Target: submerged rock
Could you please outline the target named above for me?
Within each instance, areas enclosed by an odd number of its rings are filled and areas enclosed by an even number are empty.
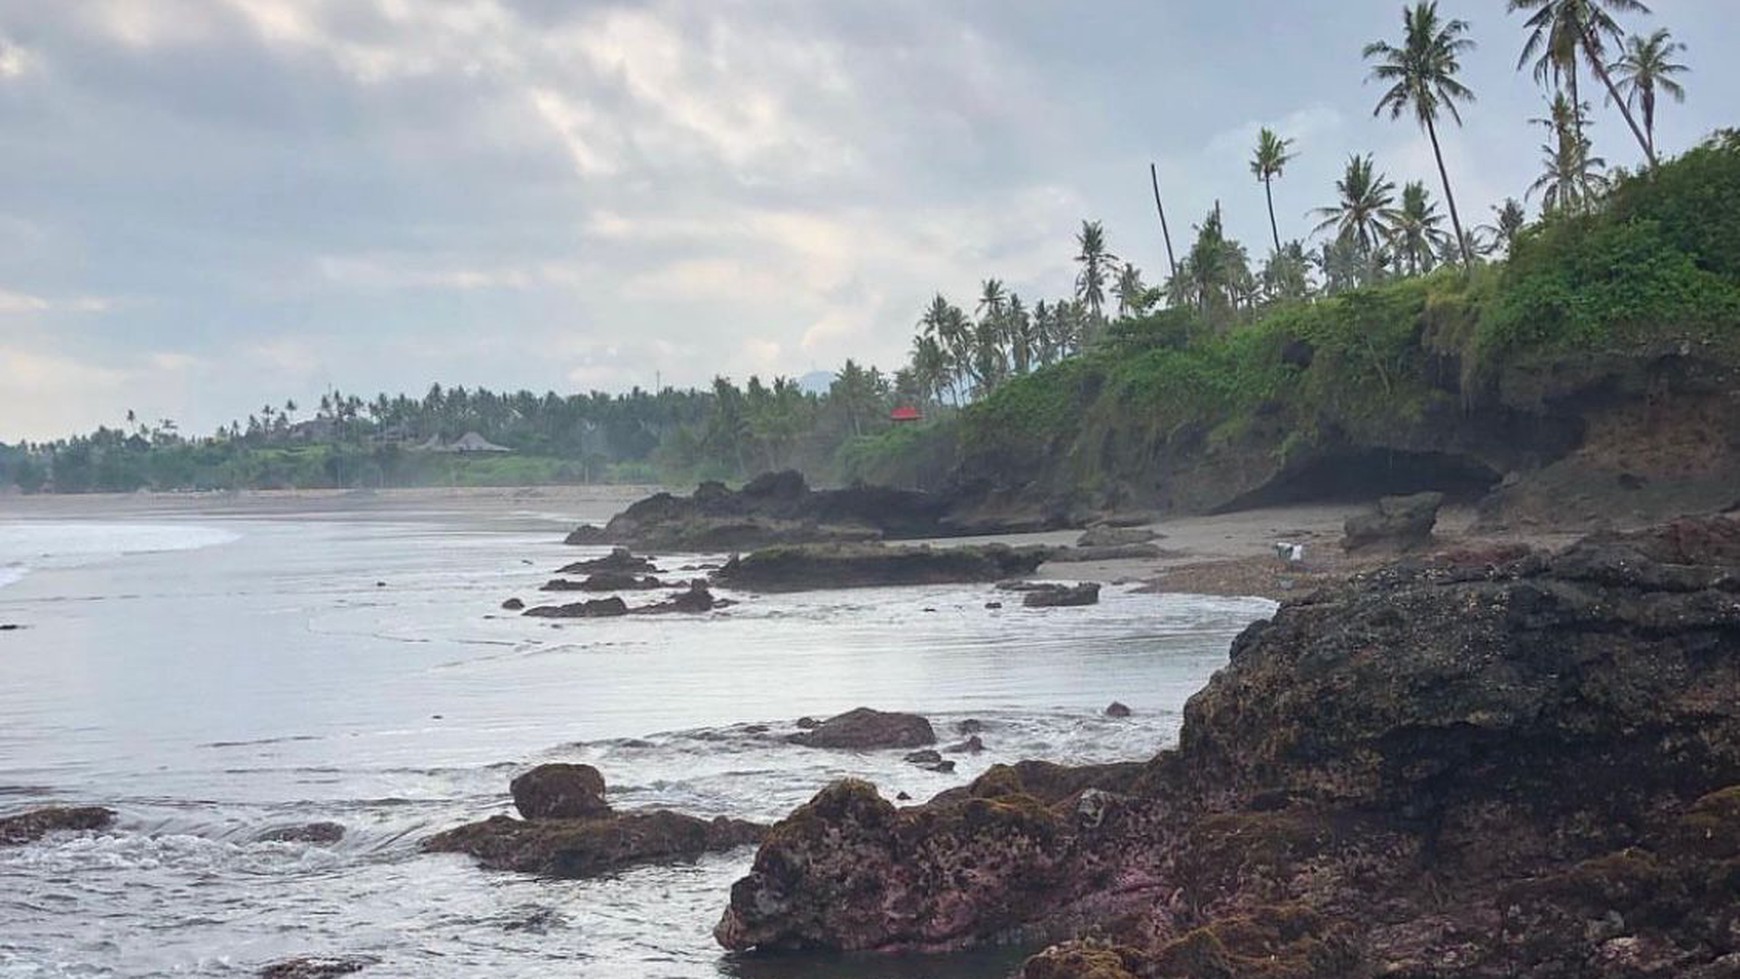
[[[543,618],[596,618],[625,616],[631,611],[623,598],[612,596],[607,598],[590,600],[556,606],[538,606],[527,609],[523,612],[524,616]]]
[[[1113,701],[1107,706],[1103,712],[1105,716],[1115,718],[1126,718],[1131,716],[1132,712],[1128,706],[1118,701]]]
[[[525,607],[525,603],[517,597],[513,597],[502,602],[501,609],[508,611],[522,611]]]
[[[330,845],[341,841],[346,831],[343,825],[332,822],[315,822],[306,824],[278,827],[262,832],[254,837],[256,842],[274,842],[301,843],[317,845]]]
[[[33,842],[52,832],[67,831],[89,831],[105,829],[112,825],[116,816],[114,811],[101,807],[44,807],[5,817],[0,817],[0,846],[11,846]]]
[[[987,582],[1033,573],[1048,553],[1044,548],[1012,548],[1002,543],[972,546],[950,547],[862,545],[808,545],[765,548],[731,560],[714,575],[717,580],[735,587],[763,591],[788,591],[860,587]]]
[[[786,742],[810,747],[859,750],[914,748],[935,744],[937,739],[928,719],[918,715],[894,712],[884,712],[865,707],[860,707],[821,722],[812,729],[787,736]]]
[[[1059,584],[1027,591],[1023,597],[1023,605],[1030,608],[1083,606],[1098,604],[1101,585],[1096,582],[1087,582],[1069,586]]]
[[[309,956],[296,958],[266,966],[257,974],[262,979],[327,979],[354,974],[379,963],[379,959],[368,956]]]
[[[920,805],[897,810],[862,781],[832,785],[772,829],[715,931],[728,949],[933,951],[1021,939],[1074,939],[1029,961],[1026,979],[1211,976],[1322,979],[1373,975],[1534,979],[1732,976],[1740,954],[1740,591],[1740,522],[1716,519],[1588,539],[1559,553],[1500,563],[1411,562],[1380,570],[1290,604],[1239,636],[1227,665],[1188,703],[1179,746],[1144,765],[1094,769],[995,767],[972,783]]]
[[[574,562],[559,568],[557,574],[649,574],[658,571],[651,558],[633,554],[627,547],[614,547],[608,555],[598,558]]]
[[[625,572],[598,572],[582,580],[552,579],[540,587],[540,591],[575,591],[606,592],[648,590],[670,586],[653,575],[640,576]]]

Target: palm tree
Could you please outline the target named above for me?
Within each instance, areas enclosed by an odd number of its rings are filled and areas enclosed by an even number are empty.
[[[1685,102],[1685,89],[1671,76],[1686,72],[1688,67],[1670,60],[1674,55],[1685,50],[1685,45],[1671,39],[1669,31],[1663,27],[1645,38],[1633,35],[1626,39],[1623,54],[1609,69],[1618,77],[1618,86],[1625,91],[1627,102],[1635,101],[1641,109],[1647,148],[1652,156],[1655,150],[1654,129],[1657,90],[1665,92],[1677,102]]]
[[[1604,159],[1591,155],[1591,143],[1576,124],[1582,113],[1570,104],[1564,92],[1559,92],[1551,103],[1549,117],[1531,120],[1551,132],[1551,141],[1541,147],[1543,155],[1543,172],[1526,192],[1525,199],[1541,191],[1543,212],[1579,213],[1590,207],[1606,188],[1608,179],[1601,173],[1607,163]]]
[[[1081,230],[1077,237],[1079,252],[1075,259],[1081,268],[1076,281],[1076,297],[1084,303],[1091,318],[1096,322],[1103,319],[1106,285],[1118,258],[1107,249],[1102,225],[1098,222],[1083,221]]]
[[[1518,62],[1519,70],[1534,60],[1533,73],[1538,82],[1552,81],[1565,83],[1573,108],[1582,109],[1576,75],[1579,58],[1586,60],[1618,107],[1652,167],[1657,163],[1653,148],[1632,114],[1629,105],[1620,95],[1606,65],[1605,46],[1608,41],[1620,42],[1626,33],[1614,17],[1615,13],[1650,14],[1648,6],[1639,0],[1508,0],[1508,11],[1534,11],[1524,25],[1531,30]]]
[[[1516,240],[1527,221],[1526,212],[1522,203],[1512,198],[1507,198],[1502,205],[1493,207],[1495,218],[1491,231],[1494,239],[1504,247],[1507,255],[1513,251]]]
[[[1113,287],[1113,292],[1117,301],[1118,315],[1122,317],[1138,316],[1145,312],[1151,302],[1148,288],[1144,283],[1139,269],[1129,262],[1125,262],[1121,267],[1116,281]]]
[[[1260,131],[1254,156],[1250,164],[1251,173],[1264,184],[1275,249],[1278,254],[1282,249],[1276,222],[1272,194],[1272,179],[1282,175],[1285,165],[1295,158],[1296,154],[1288,152],[1294,140],[1281,138],[1272,130],[1264,126]]]
[[[1350,157],[1343,178],[1335,182],[1340,199],[1335,205],[1316,209],[1315,213],[1325,219],[1313,230],[1318,233],[1332,228],[1336,230],[1336,237],[1355,244],[1369,254],[1381,240],[1384,232],[1383,215],[1393,201],[1394,184],[1382,175],[1376,173],[1372,157],[1356,155]]]
[[[1305,298],[1309,294],[1308,259],[1301,243],[1293,240],[1270,255],[1262,270],[1261,277],[1264,294],[1269,301],[1297,300]]]
[[[1441,109],[1461,126],[1457,102],[1473,102],[1474,94],[1455,77],[1460,70],[1459,56],[1475,47],[1475,41],[1464,36],[1470,26],[1462,20],[1439,21],[1436,0],[1422,0],[1412,8],[1404,8],[1404,40],[1400,49],[1380,40],[1364,47],[1365,59],[1380,59],[1371,72],[1370,79],[1391,83],[1391,88],[1380,98],[1374,116],[1388,109],[1393,120],[1410,111],[1430,137],[1458,243],[1466,243],[1434,124]],[[1471,256],[1466,248],[1461,249],[1465,266],[1473,264]]]
[[[1429,198],[1429,193],[1422,182],[1410,182],[1403,187],[1401,208],[1387,212],[1386,219],[1389,226],[1391,244],[1399,261],[1407,264],[1410,274],[1418,275],[1430,271],[1442,244],[1450,241],[1441,226],[1443,218]]]

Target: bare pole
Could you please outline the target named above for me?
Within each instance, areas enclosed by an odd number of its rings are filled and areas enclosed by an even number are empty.
[[[1178,273],[1177,265],[1162,202],[1158,181],[1156,165],[1151,162],[1150,167],[1151,181],[1156,205],[1161,225],[1172,275],[1175,279]]]

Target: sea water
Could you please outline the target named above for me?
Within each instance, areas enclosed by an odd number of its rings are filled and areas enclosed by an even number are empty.
[[[0,633],[0,815],[50,803],[106,805],[120,813],[115,828],[0,850],[0,976],[248,976],[267,963],[297,955],[372,955],[371,976],[828,977],[946,979],[1007,974],[1015,953],[927,958],[766,958],[724,956],[709,935],[752,849],[579,882],[480,871],[465,856],[421,854],[417,843],[432,832],[511,809],[507,781],[540,761],[586,761],[606,774],[613,804],[774,821],[833,779],[853,775],[921,800],[999,763],[1034,758],[1076,763],[1146,758],[1175,739],[1183,701],[1225,662],[1230,637],[1273,606],[1258,600],[1145,595],[1108,586],[1098,607],[1029,611],[980,585],[735,596],[742,604],[708,616],[555,622],[501,612],[506,597],[537,601],[537,587],[565,562],[600,552],[559,543],[569,524],[609,517],[608,507],[577,502],[553,512],[393,511],[106,517],[0,518],[0,622],[22,627]],[[926,713],[945,739],[961,719],[983,720],[985,754],[959,757],[954,775],[919,770],[895,752],[827,752],[783,743],[799,715],[823,716],[861,705]],[[265,830],[318,821],[339,822],[347,832],[336,846],[255,841]],[[661,555],[668,578],[719,556]],[[1134,708],[1127,720],[1103,716],[1114,698]]]

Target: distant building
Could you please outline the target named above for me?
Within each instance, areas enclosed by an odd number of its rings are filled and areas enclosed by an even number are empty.
[[[893,408],[890,414],[890,421],[898,424],[921,421],[923,417],[922,413],[918,408],[907,406]]]

